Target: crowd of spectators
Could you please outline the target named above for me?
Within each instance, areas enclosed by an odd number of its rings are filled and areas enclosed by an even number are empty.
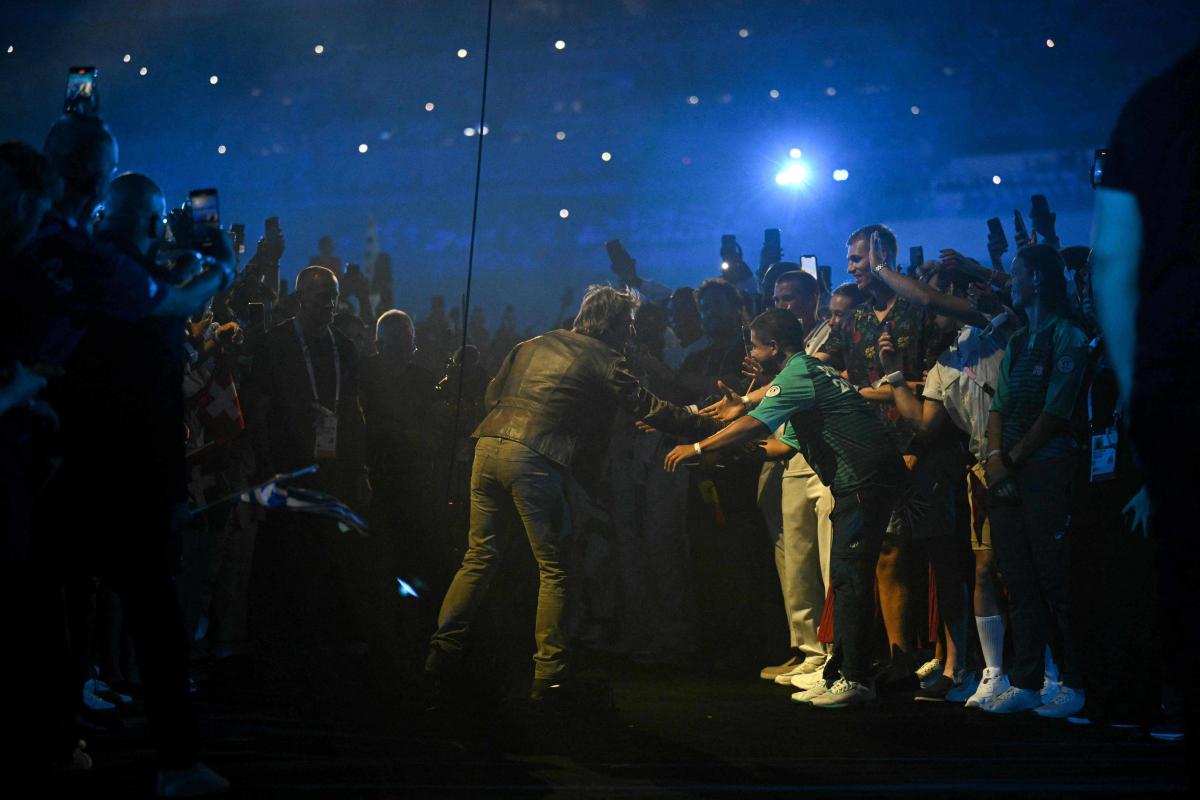
[[[762,678],[790,688],[795,703],[833,709],[875,701],[878,692],[907,692],[920,702],[954,702],[997,715],[1029,711],[1082,724],[1160,725],[1177,721],[1180,673],[1155,670],[1154,526],[1137,456],[1121,427],[1125,402],[1095,313],[1089,248],[1059,243],[1048,205],[1034,201],[1029,234],[1018,223],[1011,261],[1002,237],[988,237],[989,267],[954,250],[902,270],[896,233],[883,224],[847,225],[847,284],[827,286],[797,264],[762,265],[769,282],[729,274],[671,290],[627,262],[613,264],[616,282],[636,309],[622,366],[656,397],[708,420],[713,436],[690,444],[617,410],[602,443],[579,441],[564,491],[571,498],[569,576],[576,602],[565,622],[572,646]],[[244,265],[241,243],[168,207],[150,176],[118,172],[117,139],[98,117],[72,113],[53,123],[42,150],[15,141],[0,145],[0,235],[8,326],[0,358],[8,608],[22,678],[37,685],[17,701],[29,762],[85,770],[91,763],[80,736],[135,699],[143,699],[159,755],[158,793],[168,796],[222,791],[228,782],[197,759],[197,727],[191,696],[197,664],[220,668],[274,649],[326,650],[359,658],[386,651],[420,661],[443,594],[464,553],[473,432],[490,411],[488,383],[539,330],[518,331],[511,304],[489,330],[482,306],[463,316],[436,296],[424,317],[396,308],[384,255],[368,277],[323,239],[293,283],[281,279],[283,230],[271,222]],[[365,538],[328,518],[224,499],[292,473],[288,485],[335,497],[370,522]],[[560,327],[589,333],[572,315]]]

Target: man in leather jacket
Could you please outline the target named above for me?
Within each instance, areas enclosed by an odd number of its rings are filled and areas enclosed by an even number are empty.
[[[710,428],[714,424],[660,399],[644,389],[630,371],[622,352],[632,332],[632,316],[637,302],[629,293],[595,285],[586,293],[572,330],[555,330],[517,345],[507,356],[485,395],[488,414],[472,435],[477,439],[471,484],[471,519],[467,552],[443,602],[425,670],[438,678],[457,662],[466,644],[469,627],[483,600],[497,564],[507,510],[514,506],[522,521],[538,564],[540,582],[535,628],[534,680],[530,698],[538,700],[564,682],[570,648],[564,623],[573,585],[569,562],[570,512],[566,492],[566,476],[584,443],[609,432],[617,407],[653,427],[682,435]]]

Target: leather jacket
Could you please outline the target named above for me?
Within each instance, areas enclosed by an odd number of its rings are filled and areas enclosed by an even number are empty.
[[[702,436],[712,432],[712,422],[660,399],[643,388],[629,369],[624,357],[600,340],[573,331],[555,330],[517,345],[510,351],[486,390],[485,407],[489,413],[472,434],[476,437],[495,437],[517,441],[564,468],[569,468],[582,442],[594,436],[607,436],[618,408],[658,429],[682,436]]]

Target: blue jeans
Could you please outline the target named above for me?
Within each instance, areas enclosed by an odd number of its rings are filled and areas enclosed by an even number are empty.
[[[560,676],[566,669],[569,650],[565,621],[571,583],[568,566],[570,530],[570,512],[565,489],[564,469],[516,441],[484,436],[477,441],[471,480],[471,509],[467,553],[444,598],[438,619],[438,628],[431,641],[431,651],[444,657],[458,657],[463,651],[471,623],[485,597],[497,565],[505,527],[514,507],[522,522],[539,568],[539,588],[535,627],[534,679],[551,679]]]

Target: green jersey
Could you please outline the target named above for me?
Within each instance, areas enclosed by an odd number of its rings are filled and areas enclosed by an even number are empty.
[[[838,496],[850,494],[876,483],[895,485],[903,473],[903,463],[895,443],[876,412],[835,369],[801,352],[789,358],[783,369],[767,388],[765,399],[749,415],[773,430],[785,424],[780,440],[802,454],[822,481]]]

